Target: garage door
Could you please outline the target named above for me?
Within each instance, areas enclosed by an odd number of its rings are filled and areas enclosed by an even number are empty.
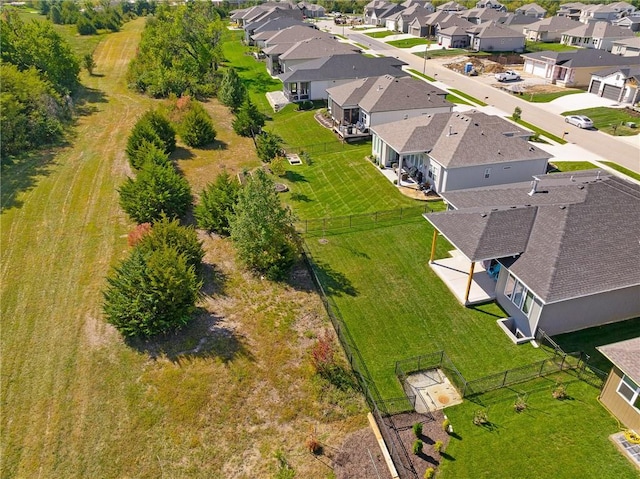
[[[547,65],[544,63],[536,63],[538,62],[534,63],[532,74],[539,77],[545,78],[546,69]]]
[[[600,87],[601,83],[602,82],[598,80],[594,80],[591,84],[589,91],[591,93],[598,94]]]
[[[617,101],[620,96],[621,91],[621,87],[617,87],[612,85],[605,85],[603,90],[602,97],[613,100]]]

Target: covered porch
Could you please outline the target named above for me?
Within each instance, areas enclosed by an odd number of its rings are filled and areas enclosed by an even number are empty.
[[[284,82],[283,92],[286,97],[288,101],[293,102],[308,100],[310,99],[310,82]]]
[[[468,259],[458,250],[453,250],[449,252],[452,257],[440,259],[430,261],[429,266],[443,282],[453,294],[460,303],[466,306],[485,303],[495,300],[495,294],[496,282],[490,275],[484,267],[482,262],[473,263]]]

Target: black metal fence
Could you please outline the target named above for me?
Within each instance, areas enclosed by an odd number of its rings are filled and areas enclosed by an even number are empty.
[[[415,207],[409,207],[383,211],[378,211],[354,215],[300,220],[295,223],[296,230],[302,233],[321,232],[343,229],[347,229],[389,223],[396,221],[402,222],[416,219],[420,219],[422,214],[434,211],[426,204]]]
[[[339,152],[353,148],[362,143],[349,143],[341,142],[337,140],[327,142],[313,143],[302,145],[296,145],[284,144],[283,149],[288,153],[302,154],[307,153],[313,155],[320,155]]]

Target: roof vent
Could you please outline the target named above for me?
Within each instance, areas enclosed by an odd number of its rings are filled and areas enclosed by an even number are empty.
[[[482,213],[481,216],[482,217],[484,218],[488,216],[487,215],[486,213]]]
[[[431,97],[429,92],[427,95],[428,102],[429,101],[431,101]]]
[[[571,175],[570,180],[571,182],[575,182],[575,180],[574,175]]]
[[[452,125],[449,125],[449,130],[447,136],[452,136],[453,134],[453,132]]]
[[[602,171],[598,170],[596,180],[600,180],[601,179],[600,176],[601,172]]]
[[[565,210],[566,209],[566,205],[561,205],[559,208],[562,210]]]
[[[531,183],[531,189],[529,193],[528,194],[529,196],[533,196],[536,192],[537,194],[537,188],[539,180],[538,179],[534,177],[534,179]]]
[[[578,189],[583,190],[584,189],[584,185],[580,185],[579,184]]]
[[[499,149],[497,152],[498,155],[501,155],[501,151]]]

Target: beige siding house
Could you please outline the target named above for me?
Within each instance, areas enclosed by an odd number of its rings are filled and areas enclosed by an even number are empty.
[[[599,398],[603,405],[619,420],[629,429],[640,434],[640,337],[598,347],[597,349],[613,363],[613,367]]]

